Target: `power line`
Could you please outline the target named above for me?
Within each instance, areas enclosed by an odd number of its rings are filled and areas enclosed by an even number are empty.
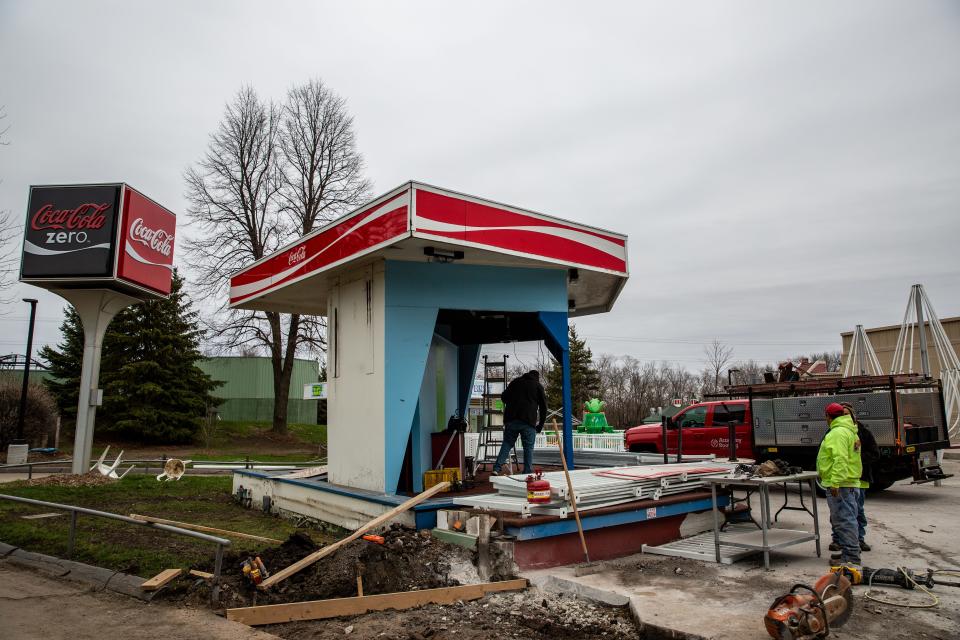
[[[594,340],[614,340],[618,341],[660,344],[684,344],[705,346],[711,343],[714,338],[701,341],[695,340],[660,338],[634,338],[618,336],[610,336],[592,335],[584,334],[583,338],[588,338]],[[724,343],[733,346],[821,346],[825,343],[822,341],[815,342],[787,341],[780,342],[770,341],[733,341],[719,340]]]

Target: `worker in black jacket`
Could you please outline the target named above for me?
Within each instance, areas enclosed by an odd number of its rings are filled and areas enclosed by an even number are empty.
[[[502,445],[493,469],[493,474],[497,476],[519,437],[523,445],[524,473],[533,473],[533,452],[537,433],[542,431],[546,419],[547,409],[544,389],[539,380],[539,373],[534,369],[510,382],[501,395],[504,406],[504,428]]]

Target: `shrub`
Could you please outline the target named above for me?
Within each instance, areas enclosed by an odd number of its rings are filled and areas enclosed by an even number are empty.
[[[55,426],[58,413],[56,403],[52,395],[40,384],[29,384],[24,425],[24,437],[31,446],[39,446],[44,435],[52,432]],[[20,381],[10,378],[2,378],[0,382],[0,449],[4,450],[17,436],[17,424],[22,386]]]

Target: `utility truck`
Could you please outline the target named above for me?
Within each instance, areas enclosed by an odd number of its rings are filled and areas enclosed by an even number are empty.
[[[824,409],[832,402],[852,404],[858,420],[873,433],[881,455],[874,463],[874,490],[884,490],[900,479],[912,478],[916,484],[946,478],[935,453],[950,446],[941,382],[913,374],[886,376],[864,376],[726,387],[725,393],[712,395],[709,401],[692,404],[660,425],[643,425],[625,430],[625,447],[632,452],[674,453],[681,449],[683,454],[711,454],[726,458],[730,453],[730,435],[733,431],[737,458],[780,459],[809,470],[814,470],[819,446],[828,429]]]

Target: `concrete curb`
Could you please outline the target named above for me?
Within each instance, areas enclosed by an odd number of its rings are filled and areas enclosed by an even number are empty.
[[[148,603],[157,592],[145,592],[140,588],[144,581],[142,578],[103,568],[23,550],[0,542],[0,556],[12,564],[38,570],[59,577],[64,577],[91,585],[97,588],[111,591],[136,598]]]
[[[547,592],[574,595],[582,599],[606,605],[621,607],[627,606],[630,600],[627,596],[565,579],[554,575],[530,577],[530,583],[540,589]]]

